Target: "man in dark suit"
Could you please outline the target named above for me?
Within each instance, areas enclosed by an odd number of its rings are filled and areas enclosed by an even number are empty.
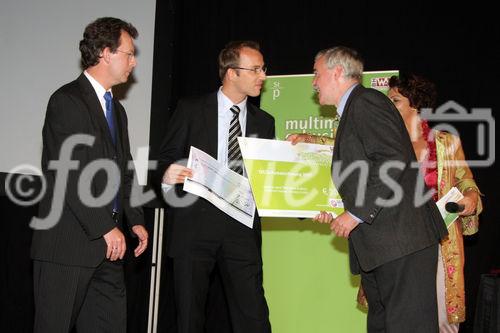
[[[247,102],[247,96],[259,96],[266,75],[264,61],[257,42],[230,42],[219,54],[219,73],[223,86],[215,93],[180,101],[169,125],[159,158],[159,182],[176,187],[169,189],[188,202],[195,202],[187,207],[171,206],[168,211],[167,246],[168,255],[173,258],[174,283],[179,332],[204,332],[205,310],[210,275],[216,265],[220,271],[230,313],[231,323],[234,332],[270,332],[267,306],[262,285],[262,261],[260,253],[260,221],[256,214],[252,230],[229,216],[204,199],[193,196],[182,191],[183,178],[192,175],[192,171],[179,163],[188,157],[191,145],[202,150],[237,172],[242,172],[241,165],[234,164],[233,157],[240,162],[239,148],[231,142],[232,132],[241,130],[241,135],[272,139],[275,133],[274,120],[269,114]]]
[[[369,303],[367,324],[369,332],[438,332],[436,286],[438,242],[448,232],[431,196],[422,194],[424,186],[411,142],[401,116],[388,98],[376,90],[364,88],[359,84],[363,69],[363,63],[356,51],[342,46],[320,51],[315,59],[313,84],[319,95],[320,105],[337,105],[337,111],[341,117],[335,140],[332,169],[333,180],[344,202],[345,212],[335,218],[323,211],[315,219],[324,223],[331,223],[330,227],[335,234],[349,239],[349,254],[352,274],[361,274],[361,283]]]
[[[133,38],[137,38],[137,31],[131,24],[115,18],[100,18],[87,26],[80,44],[84,72],[76,80],[61,87],[51,97],[48,104],[43,132],[42,168],[47,185],[47,192],[40,205],[40,219],[35,220],[32,250],[34,265],[35,320],[34,331],[46,333],[69,332],[75,327],[78,332],[126,332],[126,299],[122,260],[126,250],[126,245],[122,227],[124,212],[131,230],[139,239],[139,244],[134,252],[137,257],[147,248],[147,237],[141,208],[131,208],[130,197],[134,175],[129,165],[131,158],[125,110],[121,104],[112,98],[111,87],[126,82],[136,64]],[[54,219],[53,223],[48,223],[47,219]],[[105,193],[109,200],[104,200]]]

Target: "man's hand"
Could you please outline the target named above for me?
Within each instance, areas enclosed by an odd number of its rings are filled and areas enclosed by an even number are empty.
[[[344,212],[341,214],[331,222],[330,228],[337,236],[347,238],[349,237],[351,231],[357,226],[358,226],[359,222],[354,219],[348,212]]]
[[[331,223],[333,220],[334,219],[331,213],[327,213],[327,212],[322,211],[312,219],[314,220],[312,221],[316,221],[320,223]]]
[[[137,257],[143,253],[146,250],[148,241],[148,233],[144,227],[144,226],[140,225],[136,225],[132,227],[132,230],[137,237],[138,237],[139,243],[137,247],[135,248],[134,253],[135,257]]]
[[[177,164],[171,164],[167,169],[164,174],[162,182],[167,184],[169,185],[173,185],[181,183],[184,183],[185,177],[192,177],[192,169],[190,169],[184,166]]]
[[[293,146],[300,142],[310,143],[314,143],[313,136],[309,134],[301,133],[297,133],[295,134],[291,134],[286,137],[286,140],[291,142]]]
[[[110,231],[103,236],[107,246],[106,258],[111,261],[115,261],[118,259],[123,259],[126,249],[126,245],[125,238],[122,232],[116,227]]]

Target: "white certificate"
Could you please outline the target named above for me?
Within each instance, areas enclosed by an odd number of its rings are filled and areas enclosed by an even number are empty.
[[[446,203],[451,202],[456,202],[460,200],[464,197],[462,193],[455,187],[452,187],[443,197],[436,202],[436,204],[444,220],[447,227],[448,227],[459,217],[458,213],[451,213],[446,211],[445,207]]]
[[[212,157],[204,152],[192,146],[191,147],[187,167],[193,169],[193,177],[185,180],[183,188],[187,192],[192,193],[205,199],[236,220],[248,227],[253,229],[253,223],[255,211],[255,204],[248,179],[237,173],[220,163]]]

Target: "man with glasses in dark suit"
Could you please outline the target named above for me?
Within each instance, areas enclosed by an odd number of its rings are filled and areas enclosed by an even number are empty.
[[[261,233],[260,221],[256,213],[252,229],[240,223],[202,198],[196,198],[195,202],[187,207],[170,207],[167,216],[167,251],[173,262],[175,297],[179,332],[204,332],[205,322],[205,311],[210,275],[218,267],[227,300],[233,332],[265,333],[271,331],[268,315],[268,309],[262,284]],[[228,43],[219,55],[219,74],[223,84],[216,93],[179,101],[177,109],[168,126],[168,131],[159,156],[158,182],[172,187],[169,191],[176,191],[178,196],[192,197],[181,190],[185,177],[192,175],[192,171],[177,162],[188,157],[191,145],[202,150],[240,174],[244,174],[239,147],[235,140],[237,136],[253,136],[270,139],[275,135],[274,119],[268,114],[247,101],[248,96],[258,96],[266,78],[264,60],[257,43],[249,41]]]
[[[127,117],[123,106],[113,98],[111,87],[126,82],[136,63],[133,39],[137,37],[137,31],[131,24],[116,18],[105,17],[98,19],[87,26],[80,44],[81,60],[85,70],[76,80],[61,87],[49,99],[43,130],[42,167],[48,190],[40,205],[40,219],[36,220],[31,253],[34,263],[35,320],[33,332],[42,333],[70,332],[74,328],[79,332],[126,332],[126,295],[122,260],[127,249],[123,231],[124,215],[131,231],[140,241],[134,252],[135,256],[142,254],[147,246],[148,234],[144,226],[142,209],[131,207],[130,200],[134,177],[127,126]],[[44,224],[49,217],[53,217],[54,209],[62,201],[62,210],[51,228]],[[72,169],[66,174],[56,167],[71,159]],[[111,186],[115,190],[109,200],[100,200]],[[66,156],[68,143],[83,140],[71,148],[70,156]],[[112,166],[113,172],[103,172],[106,166]],[[87,172],[92,167],[98,168],[93,175]],[[67,175],[65,182],[59,180]]]

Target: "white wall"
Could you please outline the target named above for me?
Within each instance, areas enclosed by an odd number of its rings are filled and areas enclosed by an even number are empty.
[[[138,147],[149,147],[149,133],[155,9],[155,0],[23,0],[1,0],[0,5],[0,154],[0,172],[10,172],[18,165],[29,164],[39,168],[41,155],[41,132],[46,106],[50,95],[61,85],[75,79],[82,72],[79,66],[80,54],[78,48],[85,26],[98,17],[111,16],[120,18],[133,24],[139,30],[139,38],[135,41],[138,52],[138,64],[134,71],[135,82],[122,102],[127,110],[132,153],[135,157]],[[136,161],[140,182],[145,183],[145,175],[146,161]],[[25,168],[17,173],[33,173]],[[143,155],[147,158],[147,152]]]

